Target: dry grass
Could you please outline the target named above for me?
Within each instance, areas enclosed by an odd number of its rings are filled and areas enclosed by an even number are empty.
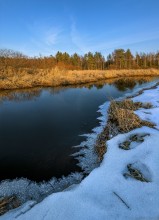
[[[152,107],[151,103],[146,103],[142,104],[141,102],[133,102],[133,101],[129,99],[125,99],[125,100],[118,102],[120,101],[112,101],[108,112],[109,116],[108,116],[110,121],[114,123],[115,123],[119,130],[119,131],[123,133],[128,132],[136,128],[142,127],[143,126],[147,126],[152,127],[155,125],[150,122],[144,121],[139,118],[134,112],[136,110],[142,107],[146,108],[151,107]]]
[[[116,115],[117,116],[112,119],[117,123],[117,124],[121,132],[127,132],[136,128],[142,127],[141,122],[140,118],[136,115],[134,113],[132,110],[123,109],[119,109],[114,111]]]
[[[108,119],[107,124],[103,131],[99,135],[97,139],[95,147],[95,151],[98,155],[99,161],[102,161],[104,155],[107,150],[106,143],[106,141],[110,139],[111,137],[116,135],[119,133],[125,133],[137,128],[139,128],[143,126],[153,127],[155,126],[153,123],[146,121],[140,119],[134,112],[136,110],[140,108],[145,108],[152,107],[151,103],[147,103],[135,102],[129,99],[126,99],[122,101],[111,101],[110,106],[108,110]]]
[[[114,109],[125,109],[134,111],[140,108],[144,108],[149,109],[147,108],[152,108],[152,104],[148,102],[143,103],[141,102],[134,102],[130,99],[125,99],[121,101],[111,101],[111,102],[109,110],[110,114],[111,112],[110,118],[112,114],[112,118],[113,117],[113,113]]]
[[[103,157],[107,150],[106,141],[108,140],[108,136],[107,129],[104,129],[100,134],[97,139],[95,148],[95,152],[98,156],[99,161],[102,161],[103,159]]]
[[[126,99],[122,101],[111,101],[110,107],[109,109],[109,113],[111,113],[110,116],[111,118],[111,116],[114,117],[114,109],[123,109],[132,110],[134,111],[142,107],[142,103],[140,102],[135,102],[135,103],[130,99]]]
[[[52,86],[69,85],[86,83],[113,78],[123,77],[148,76],[159,76],[159,70],[157,69],[151,69],[129,70],[81,70],[67,71],[63,69],[56,68],[52,69],[34,69],[18,68],[18,69],[10,67],[8,67],[4,69],[0,68],[0,89],[8,89],[25,88],[29,88],[39,86]]]
[[[0,215],[2,215],[11,209],[13,209],[19,207],[21,205],[19,200],[14,196],[10,196],[12,197],[8,197],[0,198]]]
[[[124,176],[127,178],[128,177],[135,178],[135,179],[140,181],[143,182],[150,182],[150,181],[146,179],[140,171],[140,170],[137,169],[132,166],[132,164],[128,164],[127,166],[128,172],[123,174],[125,175]]]

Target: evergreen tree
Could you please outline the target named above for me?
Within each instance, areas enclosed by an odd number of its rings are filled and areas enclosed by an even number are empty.
[[[131,69],[133,65],[133,56],[130,50],[131,49],[127,49],[127,51],[125,53],[125,62],[124,60],[125,64],[125,68],[127,69]]]

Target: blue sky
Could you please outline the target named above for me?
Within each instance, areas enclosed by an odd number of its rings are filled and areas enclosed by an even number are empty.
[[[121,48],[125,49],[130,48],[134,54],[136,51],[143,52],[155,52],[159,50],[159,0],[87,0],[0,0],[0,48],[8,48],[20,51],[30,56],[47,55],[54,55],[58,50],[63,52],[65,51],[71,54],[75,52],[82,54],[90,51],[92,52],[99,51],[106,56],[114,50],[114,49]]]

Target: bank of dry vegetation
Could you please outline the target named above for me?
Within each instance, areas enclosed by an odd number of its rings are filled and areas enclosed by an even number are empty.
[[[147,69],[115,70],[66,70],[58,67],[54,68],[42,69],[20,68],[7,67],[5,68],[1,68],[0,71],[0,88],[1,90],[6,89],[29,88],[39,86],[62,86],[78,84],[93,82],[113,78],[124,77],[147,76],[159,76],[159,69]]]

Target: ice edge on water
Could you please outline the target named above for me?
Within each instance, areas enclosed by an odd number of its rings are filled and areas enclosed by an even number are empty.
[[[73,173],[72,173],[66,177],[63,176],[62,178],[58,179],[54,177],[48,181],[46,182],[44,181],[40,183],[37,183],[33,181],[23,178],[11,180],[5,180],[0,183],[0,197],[3,197],[15,195],[19,199],[22,204],[29,200],[33,200],[38,202],[45,198],[47,196],[53,193],[62,191],[68,187],[73,184],[77,184],[82,181],[83,175],[84,174],[77,172]]]
[[[78,166],[81,167],[84,172],[84,173],[89,174],[94,168],[98,167],[100,163],[99,164],[98,158],[95,152],[94,151],[94,146],[96,142],[98,136],[101,132],[105,126],[107,121],[107,117],[106,113],[108,109],[109,105],[110,102],[108,101],[103,104],[104,105],[99,106],[99,108],[98,112],[101,113],[101,116],[97,118],[100,122],[99,121],[99,126],[92,129],[92,133],[88,134],[83,134],[84,137],[86,137],[86,141],[81,142],[81,143],[79,146],[81,149],[77,152],[71,155],[72,156],[74,156],[78,161]]]

